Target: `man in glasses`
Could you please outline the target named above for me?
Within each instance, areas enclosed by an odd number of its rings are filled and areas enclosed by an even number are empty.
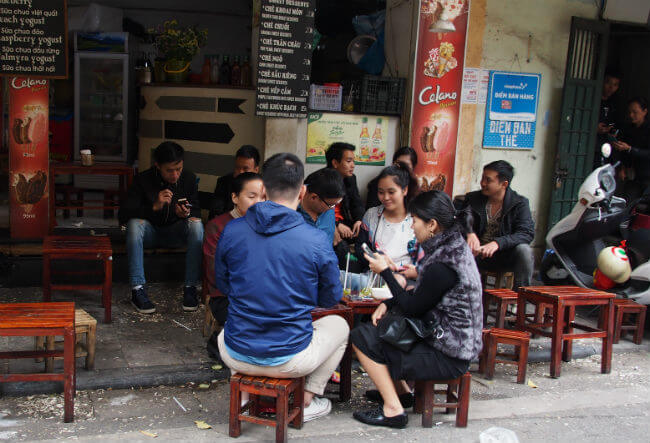
[[[312,173],[305,179],[306,191],[297,210],[301,213],[307,223],[321,230],[327,234],[330,244],[333,244],[335,228],[335,206],[341,202],[345,194],[345,189],[343,180],[341,176],[335,169],[325,168]]]

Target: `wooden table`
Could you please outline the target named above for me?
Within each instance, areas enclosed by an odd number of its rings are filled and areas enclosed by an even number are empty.
[[[0,352],[0,359],[41,358],[64,357],[64,369],[62,373],[0,374],[0,382],[60,381],[64,382],[64,422],[71,422],[74,418],[75,372],[75,313],[74,302],[63,302],[59,303],[20,303],[0,304],[0,336],[20,336],[24,337],[53,336],[64,336],[64,350],[45,350]]]
[[[351,308],[355,315],[362,314],[366,314],[371,315],[382,302],[381,300],[371,299],[363,299],[359,300],[353,299],[347,296],[344,296],[341,301],[341,303]]]
[[[47,302],[51,300],[51,291],[56,290],[102,290],[102,304],[104,308],[104,323],[111,323],[112,285],[112,250],[110,239],[105,236],[45,236],[43,244],[43,301]],[[51,261],[56,259],[67,260],[78,260],[101,261],[103,265],[103,282],[94,284],[83,283],[65,284],[52,284],[51,279],[52,272]],[[58,272],[62,274],[76,274],[81,275],[92,274],[92,271],[80,270],[76,271]]]
[[[561,360],[570,361],[572,354],[572,340],[588,338],[602,338],[601,373],[610,373],[611,369],[612,347],[614,331],[614,301],[615,295],[607,292],[572,286],[534,286],[519,288],[519,293],[517,311],[517,329],[548,337],[552,339],[551,350],[551,360],[550,375],[554,378],[559,377],[561,372]],[[539,304],[547,304],[551,306],[553,311],[552,331],[548,332],[543,329],[544,325],[530,320],[526,313],[526,306],[528,302]],[[597,328],[574,322],[576,306],[599,306],[602,310],[602,315]],[[574,333],[574,329],[578,329],[585,332]]]
[[[56,225],[56,210],[68,210],[72,209],[95,210],[112,210],[116,209],[120,206],[115,204],[111,201],[109,205],[105,199],[99,200],[87,200],[87,202],[94,203],[101,203],[101,205],[93,206],[84,206],[82,202],[75,202],[78,204],[72,204],[60,206],[56,206],[55,176],[59,174],[82,175],[115,175],[119,176],[119,191],[121,196],[125,196],[128,188],[131,184],[134,176],[134,171],[133,167],[125,164],[109,163],[96,163],[91,166],[84,166],[77,162],[73,163],[65,163],[53,162],[50,164],[49,187],[49,229],[50,234]]]
[[[349,342],[340,364],[340,386],[339,397],[341,401],[346,401],[350,400],[351,396],[352,366],[352,350]],[[351,330],[353,326],[353,311],[349,307],[339,304],[329,308],[315,308],[312,312],[312,321],[315,321],[323,317],[330,315],[339,315],[347,321]]]

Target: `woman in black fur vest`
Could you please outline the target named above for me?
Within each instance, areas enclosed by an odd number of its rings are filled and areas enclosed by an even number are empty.
[[[413,407],[414,399],[406,380],[454,379],[467,371],[471,360],[477,356],[482,346],[482,303],[480,274],[465,238],[471,226],[472,218],[469,212],[456,213],[451,200],[444,192],[430,191],[418,195],[408,206],[413,218],[413,228],[417,240],[425,251],[425,256],[420,262],[418,278],[414,290],[405,290],[392,274],[390,261],[380,254],[364,257],[369,261],[371,270],[384,278],[393,296],[378,307],[372,316],[372,323],[362,324],[351,332],[350,339],[360,362],[378,389],[365,392],[367,398],[384,404],[375,409],[355,412],[354,418],[366,424],[403,428],[409,420],[404,408]],[[416,343],[409,352],[404,352],[379,338],[377,323],[389,310],[395,310],[410,318],[421,318],[436,325],[436,333],[430,338]]]

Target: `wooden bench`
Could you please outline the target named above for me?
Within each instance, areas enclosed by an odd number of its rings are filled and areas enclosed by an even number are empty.
[[[445,380],[427,380],[415,382],[415,396],[414,413],[422,413],[422,427],[427,427],[429,428],[433,426],[433,409],[437,407],[444,408],[446,413],[451,413],[455,408],[456,412],[456,427],[467,427],[469,405],[471,394],[471,374],[468,372],[458,378]],[[446,403],[435,403],[435,394],[439,394],[446,395]],[[435,387],[436,384],[448,385],[446,389],[436,390]]]
[[[64,422],[71,422],[74,418],[75,372],[75,314],[74,303],[67,302],[59,303],[20,303],[0,304],[0,336],[20,336],[24,337],[53,336],[64,336],[64,350],[45,350],[0,352],[0,359],[40,358],[63,357],[64,361],[63,373],[0,374],[0,382],[62,381],[64,385]]]
[[[304,401],[304,377],[293,379],[281,379],[266,377],[247,376],[242,374],[234,374],[230,380],[230,402],[229,433],[230,437],[239,437],[241,433],[241,420],[260,425],[276,427],[276,442],[287,442],[287,426],[291,423],[293,427],[300,429],[303,425]],[[275,419],[261,417],[259,413],[259,401],[261,396],[274,397],[276,401],[276,414]],[[243,406],[241,404],[241,392],[248,392],[251,399]]]
[[[63,291],[78,290],[102,290],[102,304],[104,308],[104,323],[111,323],[112,285],[112,249],[109,237],[81,236],[45,236],[43,244],[43,301],[50,302],[52,291],[57,290]],[[53,284],[51,278],[53,273],[51,261],[58,260],[68,260],[100,261],[103,265],[103,282],[94,284],[80,283]],[[76,271],[58,272],[58,274],[71,274],[84,276],[95,273],[93,271]]]
[[[488,380],[493,378],[496,363],[511,364],[517,365],[518,369],[517,376],[517,383],[524,383],[526,375],[529,346],[530,336],[529,332],[518,331],[498,328],[492,328],[483,332],[483,350],[479,358],[479,372],[483,373]],[[513,353],[499,353],[497,348],[500,343],[514,346],[515,349]],[[498,359],[498,357],[506,357],[506,359]]]
[[[76,335],[75,358],[85,357],[85,370],[91,370],[94,368],[97,319],[95,319],[82,309],[75,309],[75,331]],[[44,349],[51,350],[55,349],[55,336],[35,337],[35,349],[40,350]],[[45,361],[45,368],[46,372],[52,372],[54,358],[47,358]],[[47,349],[45,344],[47,340]]]

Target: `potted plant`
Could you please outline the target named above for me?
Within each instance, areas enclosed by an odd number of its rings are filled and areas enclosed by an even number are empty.
[[[201,47],[205,46],[207,39],[207,29],[199,29],[195,26],[179,27],[177,20],[165,21],[154,33],[154,44],[160,56],[165,60],[164,65],[164,71],[168,82],[185,82],[188,76],[190,63]]]

